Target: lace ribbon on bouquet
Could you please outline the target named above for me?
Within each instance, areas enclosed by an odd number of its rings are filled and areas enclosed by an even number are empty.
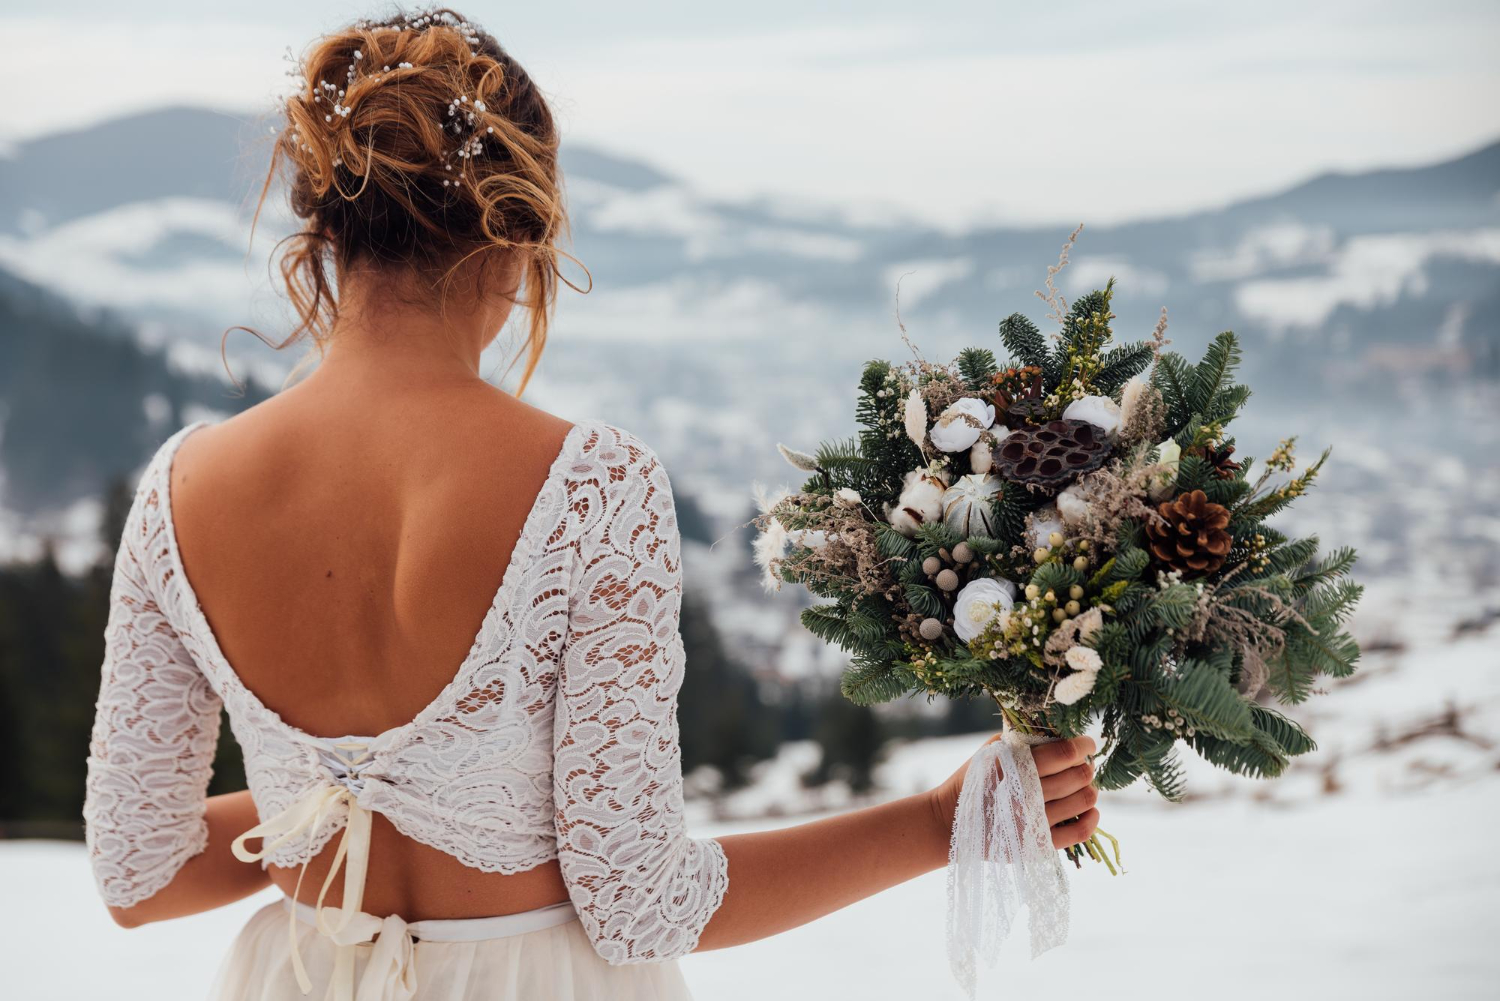
[[[1060,852],[1052,846],[1039,775],[1028,748],[1049,742],[1054,738],[1025,735],[1007,727],[1000,738],[981,747],[969,764],[956,809],[949,858],[947,937],[952,972],[971,999],[975,994],[979,956],[992,966],[1001,945],[1009,935],[1020,906],[1028,908],[1032,958],[1066,941],[1069,924],[1069,892]]]

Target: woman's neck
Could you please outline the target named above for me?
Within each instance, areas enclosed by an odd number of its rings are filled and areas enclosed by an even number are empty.
[[[373,384],[428,385],[480,381],[480,354],[501,329],[513,306],[508,297],[474,295],[472,282],[453,281],[447,290],[427,296],[407,294],[382,275],[346,276],[341,288],[339,313],[317,372],[322,383],[351,380],[367,387]]]

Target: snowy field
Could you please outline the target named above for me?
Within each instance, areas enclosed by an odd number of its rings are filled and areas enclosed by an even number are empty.
[[[1356,679],[1339,685],[1303,717],[1322,746],[1279,782],[1263,785],[1192,769],[1189,802],[1170,807],[1135,789],[1104,798],[1105,824],[1122,839],[1128,873],[1114,880],[1094,866],[1074,874],[1072,933],[1068,945],[1031,962],[1020,939],[1010,942],[980,996],[999,998],[1045,993],[1070,997],[1155,998],[1191,993],[1211,998],[1493,998],[1500,978],[1500,856],[1491,843],[1500,823],[1500,624],[1407,617],[1399,649],[1372,650]],[[115,927],[98,904],[80,844],[0,841],[0,934],[6,970],[0,997],[40,1001],[201,997],[234,931],[270,894],[215,913],[126,932]],[[700,1000],[857,998],[866,1001],[957,998],[943,952],[944,881],[936,872],[801,929],[750,946],[688,957],[683,968]],[[894,749],[879,776],[888,795],[923,789],[939,781],[973,751],[977,737],[922,741]],[[794,776],[806,748],[791,747],[740,800],[798,804]],[[738,833],[792,822],[784,818],[696,823],[695,835]],[[1390,596],[1375,590],[1365,612],[1378,617]]]

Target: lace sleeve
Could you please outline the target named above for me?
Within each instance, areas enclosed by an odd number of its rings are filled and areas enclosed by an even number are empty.
[[[686,836],[676,702],[683,675],[683,646],[678,627],[681,590],[680,540],[666,471],[647,447],[612,428],[600,433],[614,438],[591,448],[602,515],[580,542],[557,697],[554,736],[554,794],[559,861],[574,904],[598,954],[611,964],[670,960],[692,951],[727,889],[727,863],[719,843]]]
[[[86,838],[95,878],[106,905],[128,907],[154,895],[172,880],[184,863],[206,847],[205,798],[219,732],[220,701],[158,605],[155,574],[165,566],[165,545],[157,462],[147,470],[130,511],[114,567],[100,689],[90,747],[84,810]]]

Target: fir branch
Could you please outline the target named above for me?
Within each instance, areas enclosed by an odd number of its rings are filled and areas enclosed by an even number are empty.
[[[997,364],[993,352],[984,348],[969,347],[961,351],[956,363],[958,370],[971,389],[980,390],[987,387],[991,378],[997,372]]]
[[[1027,318],[1019,313],[1014,313],[1001,322],[999,329],[1001,339],[1012,359],[1021,365],[1044,369],[1048,362],[1048,353],[1045,340],[1037,327]]]

